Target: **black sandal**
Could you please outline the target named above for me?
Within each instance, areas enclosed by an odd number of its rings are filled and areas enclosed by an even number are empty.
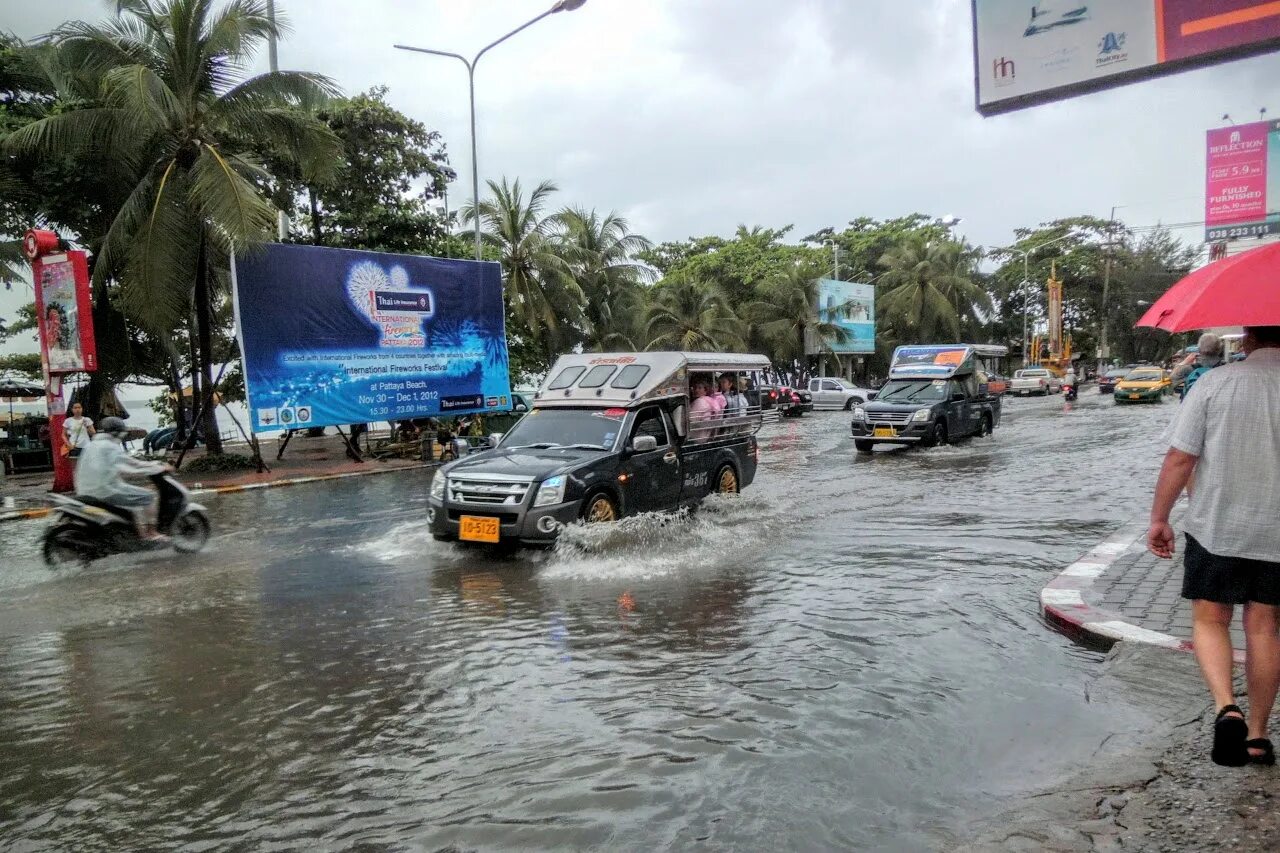
[[[1248,727],[1240,708],[1234,704],[1225,705],[1218,713],[1214,725],[1214,737],[1211,758],[1215,764],[1232,767],[1244,766],[1250,763],[1251,758],[1246,747]],[[1241,716],[1231,717],[1225,715],[1233,712]]]
[[[1269,739],[1265,738],[1248,739],[1245,743],[1246,749],[1260,749],[1264,752],[1260,755],[1249,753],[1250,763],[1269,766],[1275,765],[1276,761],[1274,750],[1272,743]]]

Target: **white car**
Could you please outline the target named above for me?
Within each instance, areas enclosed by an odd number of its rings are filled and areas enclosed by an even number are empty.
[[[1061,378],[1049,370],[1042,368],[1027,368],[1016,371],[1010,384],[1008,393],[1016,396],[1057,394],[1061,392]]]
[[[810,379],[808,388],[813,400],[814,410],[851,410],[853,406],[875,398],[877,392],[850,385],[838,378],[822,377]]]

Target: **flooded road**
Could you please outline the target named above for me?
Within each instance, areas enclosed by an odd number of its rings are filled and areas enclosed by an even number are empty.
[[[765,428],[758,482],[741,498],[714,502],[688,518],[643,518],[576,533],[556,552],[497,557],[431,541],[423,522],[427,481],[420,471],[213,498],[213,550],[188,560],[129,558],[56,577],[38,564],[33,523],[0,525],[0,845],[17,849],[261,849],[610,848],[939,848],[958,827],[1084,761],[1114,728],[1144,724],[1141,709],[1090,704],[1085,689],[1102,659],[1046,629],[1037,616],[1038,591],[1051,577],[1121,523],[1145,514],[1161,453],[1159,437],[1177,405],[1119,408],[1090,388],[1070,411],[1060,398],[1006,401],[1004,421],[993,437],[930,451],[853,452],[845,413],[821,413]]]

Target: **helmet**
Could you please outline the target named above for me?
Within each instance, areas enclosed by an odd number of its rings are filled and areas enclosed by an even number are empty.
[[[124,420],[118,417],[110,416],[102,419],[98,426],[98,431],[112,435],[118,438],[123,438],[128,432],[128,427]]]

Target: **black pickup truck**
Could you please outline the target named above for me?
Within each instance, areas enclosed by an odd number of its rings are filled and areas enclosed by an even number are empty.
[[[991,392],[980,376],[969,348],[965,344],[922,347],[901,347],[895,352],[889,380],[880,390],[875,400],[855,406],[852,411],[851,432],[858,452],[871,452],[876,443],[932,447],[970,436],[991,434],[1001,418],[1001,396]]]

